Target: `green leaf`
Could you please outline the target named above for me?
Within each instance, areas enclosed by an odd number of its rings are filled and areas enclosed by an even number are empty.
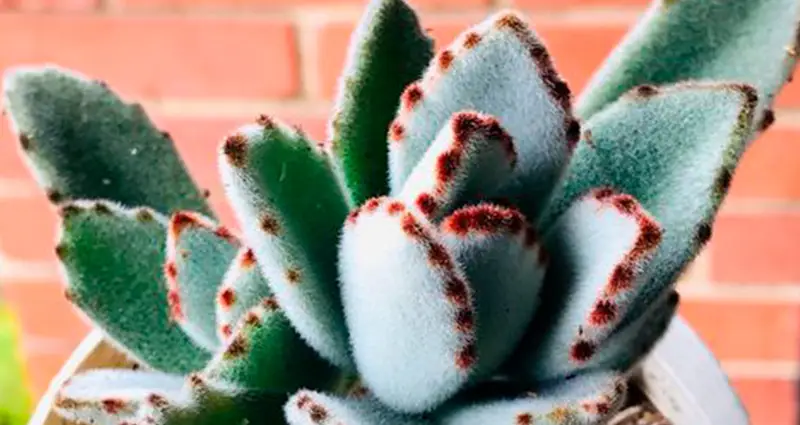
[[[615,332],[630,308],[639,291],[647,287],[647,272],[654,254],[659,246],[663,232],[659,225],[632,197],[607,188],[602,188],[593,191],[575,202],[545,235],[545,245],[550,253],[551,263],[541,296],[542,308],[516,353],[512,375],[530,382],[538,382],[570,376],[582,368],[598,354],[598,348]]]
[[[25,425],[30,415],[32,399],[25,365],[22,356],[21,335],[19,323],[11,311],[0,299],[0,395],[0,424],[7,425]]]
[[[782,87],[791,77],[797,58],[798,16],[800,12],[800,3],[794,0],[655,0],[647,13],[614,50],[590,82],[578,101],[577,112],[584,119],[588,119],[631,89],[642,84],[665,85],[691,80],[705,80],[738,82],[754,86],[758,91],[759,101],[753,125],[769,125],[773,117],[768,110]]]
[[[386,194],[388,190],[386,135],[399,105],[400,94],[407,85],[419,78],[433,55],[433,41],[423,32],[415,12],[402,0],[372,0],[352,37],[346,65],[340,80],[334,115],[329,125],[330,150],[338,172],[348,190],[350,205],[360,205],[369,198]]]
[[[250,248],[242,247],[226,273],[221,286],[217,295],[216,312],[219,340],[226,342],[231,338],[235,326],[246,312],[264,300],[272,295],[268,284],[256,262],[255,255]]]
[[[216,308],[216,296],[225,274],[235,256],[240,244],[237,238],[226,229],[207,218],[190,212],[181,211],[174,214],[170,221],[167,240],[167,257],[164,269],[169,287],[169,298],[173,318],[196,343],[210,351],[215,351],[220,345],[217,335]]]
[[[324,155],[300,133],[280,122],[262,116],[258,124],[243,127],[225,140],[221,150],[220,167],[224,186],[244,233],[247,244],[252,248],[260,267],[286,315],[302,337],[325,358],[340,367],[350,367],[349,345],[339,293],[337,266],[337,250],[339,234],[348,212],[347,202]]]
[[[279,307],[276,300],[269,298],[247,312],[239,322],[225,348],[215,356],[204,371],[204,375],[212,379],[229,382],[242,389],[279,393],[294,392],[304,387],[325,388],[334,384],[337,376],[336,369],[323,360],[318,354],[301,339]]]
[[[34,174],[53,203],[82,199],[108,199],[130,207],[146,206],[166,215],[179,210],[192,210],[211,215],[210,210],[202,194],[193,182],[168,135],[155,128],[140,105],[125,103],[102,82],[90,80],[85,76],[53,66],[39,67],[19,67],[6,71],[4,82],[4,100],[12,129],[19,139],[23,153]]]
[[[637,316],[643,308],[665,293],[686,266],[708,240],[717,211],[728,190],[734,170],[748,140],[753,111],[757,101],[755,90],[748,86],[732,84],[678,84],[659,89],[644,86],[634,90],[593,117],[585,125],[586,130],[541,227],[546,228],[579,197],[594,187],[607,186],[635,197],[663,228],[662,242],[650,263],[646,286],[639,291],[624,321]]]
[[[308,390],[303,390],[292,396],[285,405],[284,410],[286,419],[290,425],[305,425],[336,424],[359,425],[427,425],[431,421],[418,417],[401,415],[388,409],[375,399],[367,395],[363,396],[352,396],[344,398]]]
[[[167,295],[167,285],[163,269],[167,233],[166,218],[147,208],[127,209],[108,202],[75,201],[64,204],[60,210],[62,221],[62,235],[56,251],[62,263],[68,285],[67,294],[70,300],[110,337],[141,362],[163,372],[184,373],[201,368],[210,358],[209,354],[194,344],[170,317]]]
[[[511,12],[501,12],[466,30],[450,45],[438,53],[421,80],[406,87],[397,116],[390,129],[389,158],[391,195],[396,196],[402,189],[407,179],[454,113],[471,111],[492,116],[511,137],[517,154],[517,163],[511,176],[499,190],[500,196],[511,199],[531,221],[537,218],[568,160],[572,148],[578,137],[579,124],[572,118],[570,89],[557,73],[544,44],[521,17]]]

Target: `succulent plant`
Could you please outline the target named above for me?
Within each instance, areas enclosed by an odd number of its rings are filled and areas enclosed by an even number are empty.
[[[674,282],[710,238],[714,219],[744,149],[775,119],[769,107],[796,64],[797,0],[658,0],[611,56],[573,109],[572,95],[538,36],[516,12],[501,11],[469,29],[436,55],[414,12],[403,0],[373,0],[353,37],[326,143],[314,143],[302,131],[266,114],[224,138],[219,150],[220,174],[242,234],[222,227],[184,167],[168,136],[154,127],[139,105],[126,103],[101,82],[53,65],[10,69],[4,83],[5,108],[30,166],[60,214],[62,235],[56,249],[65,271],[68,298],[140,365],[136,370],[93,370],[70,378],[55,401],[55,408],[68,419],[97,424],[289,423],[294,424],[602,424],[624,404],[629,374],[663,334],[679,305]]]

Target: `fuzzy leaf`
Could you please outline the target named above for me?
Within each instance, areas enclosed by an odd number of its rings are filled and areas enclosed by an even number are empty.
[[[170,221],[167,239],[167,259],[164,267],[169,289],[168,297],[172,317],[197,344],[211,351],[215,351],[220,344],[217,335],[215,298],[220,287],[226,270],[235,256],[240,243],[226,228],[216,224],[208,218],[189,212],[182,211],[174,214]]]
[[[656,0],[641,20],[618,45],[593,78],[579,100],[577,110],[582,118],[587,119],[631,89],[642,84],[665,85],[690,80],[734,81],[752,85],[757,89],[760,101],[755,116],[754,125],[769,125],[774,117],[768,110],[782,87],[791,77],[797,58],[798,17],[800,13],[800,3],[794,0]]]
[[[435,407],[457,391],[469,378],[476,364],[474,309],[471,290],[460,267],[455,262],[452,254],[443,243],[437,230],[413,214],[402,202],[385,198],[373,198],[349,218],[344,230],[340,246],[340,270],[343,301],[356,364],[366,386],[372,390],[377,398],[392,408],[405,412],[421,412]]]
[[[224,382],[216,382],[198,374],[191,374],[187,378],[179,398],[162,403],[144,405],[132,423],[152,425],[208,425],[231,424],[269,424],[282,422],[282,406],[288,396],[246,391]]]
[[[259,305],[253,308],[239,321],[229,342],[223,351],[217,354],[203,373],[213,379],[232,383],[238,387],[250,390],[267,391],[275,393],[293,392],[305,386],[323,388],[333,383],[336,374],[334,369],[300,338],[273,298],[267,298]]]
[[[422,30],[416,13],[402,0],[372,0],[367,7],[358,27],[351,37],[347,62],[340,78],[334,114],[328,130],[329,144],[333,161],[348,190],[350,205],[360,205],[369,198],[387,194],[387,161],[385,140],[389,126],[398,108],[400,94],[407,85],[419,78],[433,55],[433,42]]]
[[[337,240],[348,211],[345,199],[325,158],[304,136],[281,123],[262,117],[257,125],[246,126],[227,138],[222,148],[220,163],[222,178],[229,198],[243,229],[247,243],[253,250],[263,272],[286,315],[302,337],[325,358],[338,366],[350,368],[351,364],[337,281]]]
[[[671,291],[664,300],[658,300],[642,314],[623,327],[618,328],[602,345],[598,347],[597,354],[586,364],[585,369],[601,370],[605,369],[616,370],[625,372],[630,370],[640,361],[647,356],[664,335],[676,313],[679,303],[679,296],[677,292]]]
[[[608,186],[632,196],[653,216],[663,229],[662,241],[648,269],[650,276],[629,310],[634,317],[655,299],[663,295],[710,237],[713,221],[730,184],[733,172],[747,141],[756,95],[753,89],[742,85],[693,83],[657,89],[641,86],[590,119],[569,167],[541,226],[546,228],[579,197],[597,186]]]
[[[468,201],[491,195],[510,177],[516,163],[516,152],[511,138],[495,119],[485,115],[467,111],[454,114],[451,120],[443,128],[404,184],[403,189],[397,198],[408,205],[413,205],[424,214],[432,219],[438,219]]]
[[[202,194],[193,182],[168,135],[155,128],[140,105],[125,103],[102,82],[91,80],[80,74],[50,65],[42,67],[19,67],[6,71],[4,82],[4,100],[12,130],[18,136],[24,154],[38,181],[45,189],[52,202],[86,199],[108,199],[130,207],[146,206],[166,215],[178,210],[194,210],[210,215],[210,210]]]
[[[272,295],[267,282],[263,276],[256,262],[255,255],[251,249],[245,247],[240,250],[229,269],[225,275],[216,297],[216,314],[220,341],[228,342],[236,325],[246,312],[264,300]]]
[[[535,382],[564,377],[572,374],[595,356],[599,347],[617,327],[628,312],[631,303],[646,284],[648,266],[662,239],[662,229],[631,196],[603,188],[591,192],[576,202],[545,235],[545,245],[552,254],[552,266],[546,280],[542,302],[543,306],[516,354],[521,363],[514,368],[514,376],[524,376],[528,381]]]
[[[180,398],[184,382],[184,377],[156,372],[146,372],[116,369],[99,369],[81,373],[70,378],[56,396],[53,409],[61,416],[70,421],[97,425],[110,424],[117,424],[125,420],[133,419],[144,406],[150,404],[161,405],[171,403]]]
[[[371,397],[355,398],[356,397],[343,398],[303,389],[291,397],[284,407],[285,417],[290,425],[337,425],[341,424],[354,425],[427,425],[429,421],[414,417],[405,417],[385,408],[380,402]]]
[[[476,310],[477,375],[483,377],[492,373],[510,355],[525,332],[539,302],[539,294],[545,271],[545,256],[534,231],[519,211],[487,204],[479,204],[457,210],[443,221],[440,227],[444,243],[453,254],[455,262],[462,265],[475,294]]]
[[[465,32],[435,58],[421,80],[409,86],[403,93],[397,117],[390,129],[389,163],[391,192],[394,196],[401,191],[406,181],[437,135],[454,113],[465,110],[471,110],[494,116],[513,139],[519,157],[512,179],[503,187],[504,195],[513,198],[528,217],[535,219],[567,161],[571,147],[578,138],[578,125],[571,115],[570,90],[557,74],[544,45],[521,18],[509,12],[501,12]]]
[[[623,406],[627,390],[627,386],[622,376],[612,373],[602,372],[579,376],[536,391],[532,394],[521,396],[517,399],[493,400],[450,409],[441,414],[437,423],[444,425],[524,424],[549,425],[604,425],[608,419]]]
[[[164,372],[185,373],[202,367],[209,358],[209,354],[194,344],[170,318],[163,264],[167,231],[166,218],[148,208],[126,209],[108,202],[76,201],[64,204],[60,210],[62,221],[62,235],[56,251],[62,263],[68,285],[67,294],[70,300],[93,320],[95,324],[141,362]]]

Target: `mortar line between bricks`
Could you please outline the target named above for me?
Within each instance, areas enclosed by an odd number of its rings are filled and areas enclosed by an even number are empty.
[[[792,380],[797,379],[800,375],[800,362],[789,360],[782,360],[778,361],[774,360],[746,359],[737,359],[735,360],[723,360],[720,362],[723,369],[732,379],[763,379]]]
[[[721,282],[717,281],[691,285],[681,285],[677,290],[684,301],[699,301],[711,303],[730,303],[753,304],[786,305],[800,305],[800,282],[778,282],[766,284],[758,284],[743,282]]]
[[[364,11],[363,4],[339,5],[293,6],[266,8],[243,8],[238,10],[209,7],[205,8],[149,9],[145,10],[125,9],[115,6],[108,6],[99,16],[164,17],[175,17],[249,18],[257,19],[266,17],[284,19],[295,19],[301,15],[316,15],[328,17],[333,21],[341,20],[356,21]],[[630,23],[644,13],[647,8],[641,7],[606,6],[602,7],[585,7],[578,9],[554,10],[534,10],[522,7],[512,7],[525,15],[528,19],[559,23],[579,22],[588,23],[604,23],[621,22]],[[415,7],[423,19],[451,18],[462,18],[474,15],[482,19],[488,14],[511,7],[507,0],[498,0],[495,4],[489,7],[476,6],[467,8],[440,9],[436,8]]]

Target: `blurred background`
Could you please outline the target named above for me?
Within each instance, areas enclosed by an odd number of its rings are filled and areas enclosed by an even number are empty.
[[[216,148],[224,135],[261,113],[273,114],[303,127],[314,138],[324,138],[325,123],[351,31],[365,0],[0,0],[0,68],[26,63],[54,62],[106,81],[125,98],[139,100],[161,128],[171,133],[196,180],[211,192],[211,199],[228,224],[236,226],[223,198],[216,167]],[[788,85],[777,101],[777,123],[747,151],[714,231],[713,241],[680,281],[681,311],[718,356],[751,413],[754,425],[795,425],[795,380],[798,374],[800,335],[800,82]],[[24,349],[34,393],[38,397],[89,328],[65,300],[53,251],[56,234],[55,216],[18,156],[16,143],[3,119],[0,126],[0,289],[21,321]],[[441,47],[468,25],[483,19],[488,11],[511,6],[525,12],[554,55],[556,66],[578,94],[595,69],[648,4],[648,0],[410,0],[420,11],[425,25]]]

